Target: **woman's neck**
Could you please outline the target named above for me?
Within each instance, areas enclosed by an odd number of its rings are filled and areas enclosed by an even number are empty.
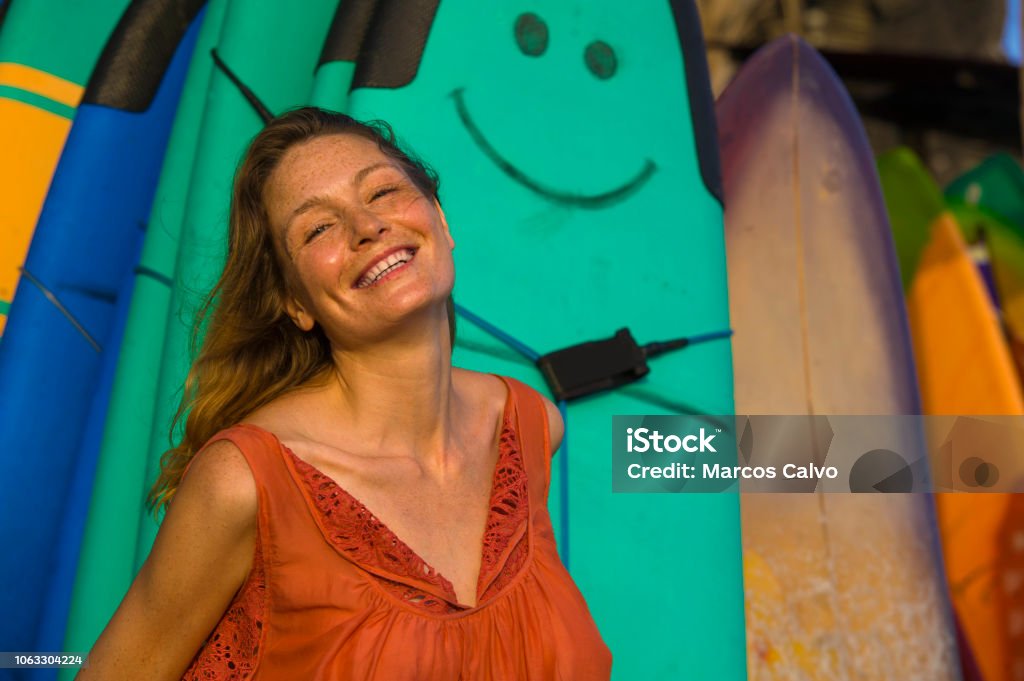
[[[463,412],[463,403],[454,384],[450,347],[446,328],[442,343],[435,337],[426,342],[379,342],[364,351],[338,350],[334,353],[334,380],[329,385],[325,406],[332,415],[348,425],[369,451],[386,451],[392,455],[409,456],[420,460],[421,464],[440,475],[444,474],[450,462],[447,454],[457,449],[460,443],[452,442],[456,429],[452,426]]]

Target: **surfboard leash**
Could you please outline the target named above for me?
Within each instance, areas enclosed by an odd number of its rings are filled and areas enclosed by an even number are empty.
[[[562,560],[568,570],[569,564],[568,488],[568,420],[567,405],[570,400],[620,387],[637,380],[650,372],[646,359],[693,345],[731,337],[733,329],[710,332],[672,340],[651,342],[641,346],[636,342],[628,328],[619,329],[612,338],[581,343],[542,355],[508,333],[456,303],[455,308],[459,315],[504,343],[532,362],[539,368],[556,400],[566,428],[560,450],[560,499],[562,550]]]
[[[570,563],[570,546],[568,516],[568,502],[569,494],[568,479],[569,475],[568,462],[568,442],[569,438],[567,401],[559,398],[558,407],[565,425],[562,442],[558,450],[560,479],[559,485],[560,501],[560,534],[562,539],[560,555],[564,566],[568,571]],[[488,322],[456,302],[454,306],[457,313],[471,323],[482,329],[518,352],[536,365],[541,358],[540,354],[525,344],[496,326]]]
[[[651,372],[646,360],[662,354],[697,344],[729,337],[733,333],[731,329],[706,333],[667,341],[658,341],[639,345],[628,328],[620,328],[612,338],[584,342],[551,352],[538,358],[537,363],[554,395],[560,400],[571,400],[620,387],[640,379]]]

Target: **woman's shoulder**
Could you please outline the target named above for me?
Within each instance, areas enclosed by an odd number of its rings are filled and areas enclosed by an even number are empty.
[[[302,432],[306,415],[320,412],[320,400],[317,387],[309,387],[286,392],[276,397],[269,402],[249,412],[235,427],[255,429],[271,435],[282,441],[292,439]]]
[[[544,408],[552,450],[552,454],[559,447],[564,435],[564,420],[558,407],[543,393],[516,379],[495,374],[475,371],[453,367],[453,371],[462,372],[467,383],[475,386],[481,399],[493,409],[497,408],[499,415],[503,408],[510,389],[514,386],[521,386],[518,390],[532,395],[540,401]]]
[[[194,487],[201,486],[219,497],[234,497],[233,501],[238,501],[247,495],[244,488],[253,487],[253,474],[241,447],[233,439],[214,436],[190,461],[187,473],[183,479],[183,486],[186,480]]]
[[[508,388],[504,379],[495,374],[471,370],[458,367],[452,367],[452,378],[455,385],[474,405],[487,405],[491,411],[496,410],[499,415],[503,409],[508,395]]]
[[[192,458],[169,508],[168,517],[172,516],[189,518],[197,522],[201,519],[225,529],[226,535],[232,537],[247,536],[254,526],[257,511],[258,499],[255,477],[248,461],[241,448],[231,439],[213,439]]]

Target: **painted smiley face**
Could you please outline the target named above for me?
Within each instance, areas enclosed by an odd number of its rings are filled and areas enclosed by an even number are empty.
[[[644,161],[641,168],[630,178],[609,189],[593,193],[581,193],[556,188],[536,180],[501,154],[484,132],[474,121],[464,96],[465,88],[459,87],[452,91],[458,117],[478,148],[498,168],[513,181],[546,199],[556,203],[590,209],[599,209],[624,199],[642,187],[656,170],[656,164],[649,158]],[[524,56],[541,58],[547,50],[550,38],[550,33],[546,22],[537,14],[527,11],[516,18],[513,32],[516,44]],[[583,51],[583,65],[598,80],[608,80],[616,74],[618,62],[614,48],[603,40],[593,40],[586,45]]]
[[[353,82],[348,113],[360,119],[384,118],[442,177],[442,197],[459,249],[455,254],[460,283],[455,295],[469,308],[486,309],[504,301],[509,328],[535,327],[538,311],[523,300],[602,300],[611,309],[628,310],[636,334],[661,335],[645,319],[660,315],[660,296],[687,298],[693,281],[718,281],[720,264],[706,256],[720,248],[721,205],[717,202],[717,151],[709,92],[698,82],[695,101],[688,80],[694,72],[707,78],[700,61],[683,58],[684,45],[699,44],[699,23],[680,2],[633,5],[578,0],[478,3],[467,0],[422,1],[417,8],[374,18]],[[567,314],[553,311],[548,329],[550,346],[608,333],[608,325],[579,306]],[[695,317],[712,318],[719,304],[689,298]],[[655,286],[659,296],[636,296],[634,291]],[[674,279],[661,273],[687,271],[687,277]],[[703,59],[703,48],[685,48]],[[706,249],[695,244],[706,237],[710,244]]]
[[[685,297],[692,281],[717,280],[717,264],[703,257],[708,251],[694,245],[695,236],[720,239],[721,206],[717,201],[717,150],[709,92],[694,107],[688,78],[704,69],[699,61],[683,59],[683,46],[699,42],[699,22],[685,13],[685,3],[654,3],[635,7],[609,2],[557,1],[478,3],[467,0],[419,3],[421,14],[405,10],[391,18],[377,16],[362,51],[377,56],[360,61],[353,82],[349,113],[358,118],[383,118],[437,169],[442,179],[442,196],[457,242],[456,265],[463,286],[455,294],[469,308],[485,309],[499,298],[507,301],[510,328],[535,326],[537,312],[521,302],[549,297],[604,300],[613,309],[631,309],[636,334],[647,325],[642,315],[659,315],[658,297],[638,297],[630,291],[655,286],[661,295]],[[553,314],[551,345],[608,333],[606,325],[580,308],[579,314]],[[701,301],[691,301],[696,316],[714,315]],[[661,272],[687,271],[687,278],[666,281]],[[519,264],[530,263],[532,277]]]

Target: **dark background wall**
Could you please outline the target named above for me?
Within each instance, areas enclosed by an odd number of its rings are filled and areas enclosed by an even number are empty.
[[[713,86],[717,95],[726,86],[740,62],[756,47],[784,33],[793,31],[821,50],[844,81],[858,107],[876,154],[901,144],[915,149],[943,185],[996,151],[1007,151],[1021,158],[1021,108],[1019,68],[1009,62],[1001,44],[1007,15],[1006,0],[699,0]]]

